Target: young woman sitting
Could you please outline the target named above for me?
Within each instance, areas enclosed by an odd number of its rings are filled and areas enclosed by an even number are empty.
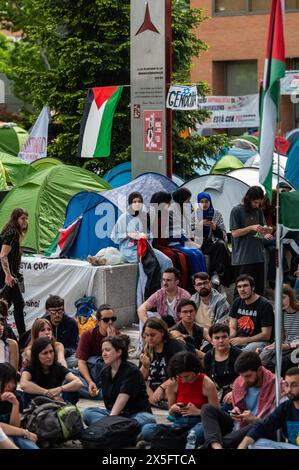
[[[77,392],[82,386],[82,382],[72,373],[66,368],[57,362],[57,358],[50,337],[40,337],[33,342],[31,350],[31,356],[29,366],[22,372],[20,384],[24,393],[24,407],[35,396],[41,395],[46,396],[55,400],[62,400],[70,402],[74,404],[77,403],[79,396]]]
[[[105,408],[96,408],[94,407],[85,409],[83,413],[83,420],[87,426],[98,420],[108,415],[113,416],[121,415],[136,420],[142,426],[147,423],[155,423],[155,418],[152,414],[146,391],[146,387],[144,379],[137,366],[128,361],[128,349],[130,340],[128,336],[124,335],[117,336],[109,336],[103,339],[102,344],[102,356],[106,367],[102,370],[101,374],[102,392]]]
[[[37,439],[37,435],[25,429],[21,428],[21,424],[20,405],[15,393],[17,382],[17,377],[15,369],[8,363],[2,363],[0,366],[0,427],[14,444],[21,449],[38,449],[36,443]]]
[[[24,349],[23,354],[23,360],[22,369],[28,366],[30,362],[32,345],[35,340],[41,337],[46,337],[50,338],[52,346],[54,347],[55,352],[57,356],[57,360],[62,366],[67,367],[64,352],[64,348],[63,344],[57,341],[56,340],[53,334],[53,329],[51,323],[46,319],[42,318],[40,319],[36,319],[33,324],[31,330],[31,338],[28,346]]]

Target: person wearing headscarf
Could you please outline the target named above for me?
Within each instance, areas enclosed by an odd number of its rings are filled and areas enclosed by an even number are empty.
[[[119,245],[119,249],[125,262],[130,263],[137,263],[138,259],[138,254],[137,250],[138,246],[138,240],[144,238],[151,244],[152,238],[150,231],[150,226],[149,215],[143,203],[143,196],[137,191],[131,193],[128,198],[128,210],[120,216],[113,229],[111,234],[111,238],[113,242]],[[153,249],[160,266],[161,272],[170,267],[172,267],[172,261],[165,255],[158,250],[154,248]]]
[[[211,276],[211,282],[216,285],[220,285],[221,282],[228,286],[231,280],[230,277],[230,255],[227,246],[227,236],[222,214],[218,210],[214,209],[211,197],[208,192],[200,192],[197,196],[198,208],[196,212],[197,223],[196,224],[196,239],[201,245],[202,252],[210,257],[210,264],[209,273]]]
[[[188,256],[190,260],[193,274],[200,271],[206,271],[206,267],[205,258],[198,244],[190,240],[192,236],[192,206],[190,201],[192,194],[187,188],[180,188],[175,191],[172,194],[173,201],[169,209],[169,238],[167,242],[169,246],[174,248],[182,252]]]

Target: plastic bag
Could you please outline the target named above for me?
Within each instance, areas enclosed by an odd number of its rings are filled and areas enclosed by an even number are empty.
[[[95,256],[89,256],[87,259],[91,264],[96,265],[114,265],[123,264],[124,262],[121,254],[117,248],[113,247],[102,248]]]

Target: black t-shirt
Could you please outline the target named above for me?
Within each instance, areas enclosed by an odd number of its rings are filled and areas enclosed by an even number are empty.
[[[174,354],[178,352],[187,350],[186,344],[181,341],[172,340],[174,341],[169,341],[164,344],[163,352],[158,353],[154,352],[154,356],[149,369],[149,375],[148,380],[152,389],[152,390],[156,390],[162,383],[168,379],[167,368],[169,361]]]
[[[219,388],[222,388],[226,386],[231,385],[238,376],[235,372],[234,367],[235,362],[237,358],[242,351],[241,349],[231,346],[230,351],[228,359],[223,361],[216,361],[214,358],[214,349],[208,351],[204,358],[204,365],[205,373],[216,383]]]
[[[261,296],[257,300],[249,305],[246,305],[245,301],[239,298],[235,299],[232,305],[230,313],[230,317],[237,319],[237,337],[251,337],[261,333],[261,327],[274,327],[274,314],[272,306],[268,300]]]
[[[12,403],[11,403],[7,401],[0,401],[0,423],[5,423],[9,424],[11,412],[12,410]]]
[[[20,265],[21,259],[21,252],[19,238],[19,234],[16,229],[8,228],[5,232],[1,234],[1,241],[0,239],[1,246],[6,245],[11,246],[11,250],[8,255],[8,260],[11,274],[16,277],[19,272]],[[1,263],[0,265],[0,273],[2,270],[2,275],[4,275]]]
[[[181,321],[174,326],[171,330],[175,330],[180,332],[184,335],[188,335],[188,338],[184,339],[187,341],[193,340],[192,343],[194,344],[195,348],[199,350],[202,344],[203,338],[204,329],[200,326],[196,324],[193,325],[192,331],[192,335],[191,338],[188,332],[185,328]]]
[[[42,373],[37,376],[37,374],[29,368],[24,369],[31,374],[31,380],[39,386],[48,390],[53,388],[60,387],[63,383],[67,374],[71,371],[60,364],[56,364],[55,369],[52,369],[50,373],[46,374]]]
[[[140,371],[136,365],[129,362],[123,362],[120,366],[115,376],[112,379],[111,372],[111,367],[109,366],[104,367],[101,373],[103,399],[107,410],[111,410],[119,394],[122,393],[126,394],[130,397],[121,414],[132,414],[140,412],[151,412],[151,410],[146,389],[145,381]]]

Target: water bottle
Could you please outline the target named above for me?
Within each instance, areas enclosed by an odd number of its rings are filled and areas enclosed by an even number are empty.
[[[186,444],[185,449],[194,449],[196,448],[196,444],[197,438],[196,433],[195,431],[191,429],[187,436],[187,440]]]

